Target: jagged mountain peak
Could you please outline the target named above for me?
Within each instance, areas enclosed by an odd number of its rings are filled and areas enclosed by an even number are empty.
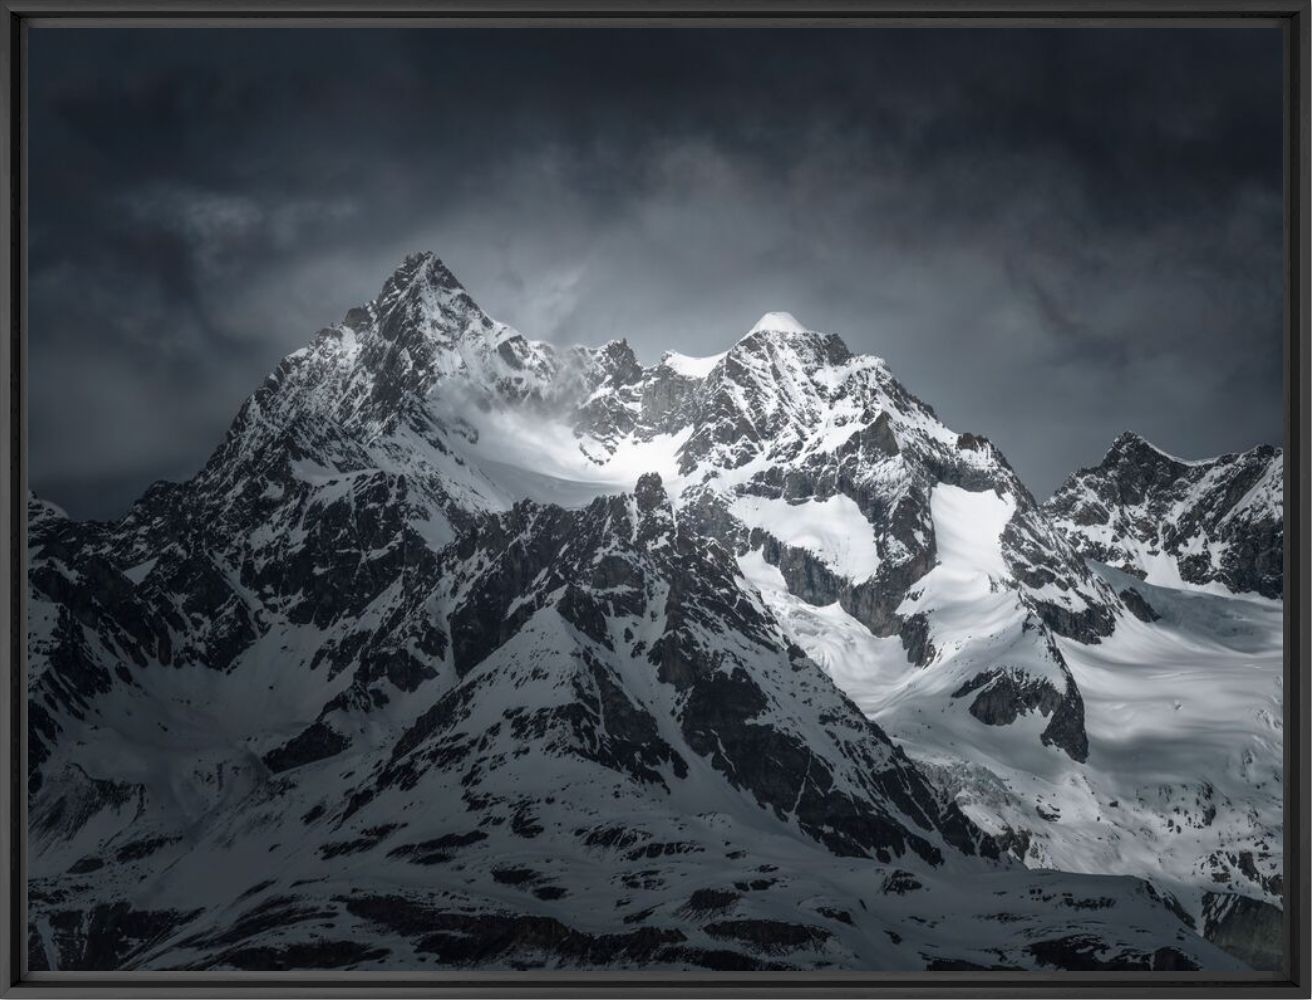
[[[594,381],[614,386],[627,385],[641,378],[643,370],[632,347],[626,338],[614,338],[597,347],[575,346],[568,349],[567,354],[578,368],[591,370]]]
[[[839,335],[800,328],[796,329],[754,329],[735,343],[725,355],[728,365],[722,370],[725,378],[736,379],[741,378],[743,365],[753,367],[757,359],[768,359],[783,372],[795,367],[801,372],[812,373],[819,368],[842,365],[856,357]],[[863,359],[874,365],[882,365],[882,360],[866,355]]]
[[[432,345],[448,347],[472,337],[495,344],[515,336],[515,331],[491,320],[442,261],[431,252],[410,254],[384,283],[378,296],[365,309],[349,312],[344,324],[357,328],[366,325],[362,320],[369,320],[381,339],[413,350]]]
[[[838,335],[815,330],[804,325],[789,312],[768,312],[726,351],[704,356],[693,356],[674,351],[666,351],[661,355],[659,364],[686,378],[701,380],[707,378],[728,357],[739,363],[746,357],[768,355],[772,357],[796,356],[805,367],[841,364],[854,356]],[[736,370],[723,376],[732,380],[738,378],[742,372]]]
[[[1205,460],[1183,460],[1161,450],[1136,433],[1127,431],[1116,438],[1100,465],[1080,470],[1069,478],[1045,504],[1045,511],[1085,557],[1111,565],[1151,582],[1168,586],[1212,587],[1219,585],[1234,592],[1254,592],[1273,599],[1283,593],[1283,452],[1270,444]]]
[[[1111,468],[1124,462],[1139,463],[1146,462],[1184,467],[1199,463],[1180,458],[1159,447],[1138,433],[1131,430],[1125,430],[1114,439],[1101,464],[1102,468]]]
[[[838,368],[852,362],[871,371],[882,371],[885,376],[892,377],[884,358],[870,354],[853,352],[839,334],[815,329],[804,324],[789,312],[768,312],[724,354],[707,360],[729,359],[729,370],[723,374],[732,380],[740,377],[742,363],[753,366],[757,359],[767,359],[781,371],[793,368],[811,375],[821,368]]]
[[[1079,864],[1104,831],[1068,833],[1098,787],[1128,808],[1117,830],[1137,830],[1175,804],[1130,803],[1107,734],[1108,692],[1094,673],[1087,729],[1081,659],[1136,639],[1136,624],[986,439],[949,430],[883,363],[783,313],[769,313],[725,354],[641,365],[625,340],[568,349],[531,341],[487,316],[433,253],[409,255],[372,301],[283,361],[247,403],[201,476],[183,485],[153,488],[118,525],[79,525],[32,498],[30,774],[39,831],[36,961],[74,969],[87,949],[60,927],[99,925],[61,892],[170,929],[149,951],[110,953],[118,966],[236,965],[259,934],[220,928],[278,904],[332,916],[347,938],[372,919],[395,920],[401,957],[411,931],[461,927],[460,950],[506,939],[506,927],[554,928],[544,961],[600,963],[571,949],[650,947],[633,965],[775,962],[770,936],[782,931],[807,944],[789,962],[855,966],[1032,956],[1048,935],[1087,927],[1110,948],[1180,932],[1155,895],[1100,880],[1097,901],[1054,916],[1039,886],[1075,884],[1015,868],[1002,851]],[[1231,458],[1205,485],[1222,528],[1278,507],[1279,464]],[[1274,860],[1201,862],[1203,846],[1180,862],[1213,884],[1218,870],[1272,892]],[[172,865],[171,881],[206,891],[205,910],[163,910],[151,879]],[[1099,482],[1134,479],[1138,435],[1120,437],[1121,464]],[[434,875],[454,860],[448,910],[432,910]],[[132,768],[174,738],[167,776]],[[1031,918],[1000,908],[1004,893],[1035,909]],[[357,897],[350,889],[377,883],[399,895]],[[950,906],[957,924],[919,941]],[[1236,560],[1250,560],[1244,535],[1228,534]],[[959,945],[966,931],[984,934],[990,950]],[[1175,612],[1148,588],[1139,605]],[[704,926],[706,906],[736,918]],[[1179,809],[1164,820],[1174,845]],[[1104,870],[1140,870],[1115,858]]]
[[[389,278],[385,281],[377,301],[383,302],[393,295],[402,294],[416,286],[431,288],[444,288],[452,290],[463,290],[463,286],[441,259],[433,251],[419,251],[407,255]]]
[[[1169,463],[1182,469],[1197,468],[1248,460],[1268,460],[1283,453],[1281,448],[1263,442],[1241,451],[1229,452],[1212,457],[1197,459],[1184,458],[1167,451],[1135,431],[1125,430],[1114,439],[1099,467],[1113,466],[1128,459],[1140,461],[1145,460]]]
[[[1160,451],[1145,438],[1137,432],[1128,429],[1121,432],[1113,441],[1109,449],[1108,454],[1119,451],[1135,450],[1145,446]]]
[[[1283,450],[1279,447],[1263,443],[1241,451],[1228,452],[1211,457],[1196,459],[1184,458],[1167,451],[1135,431],[1127,430],[1119,434],[1113,441],[1099,464],[1076,472],[1070,480],[1095,472],[1119,472],[1123,474],[1135,465],[1146,465],[1159,467],[1178,477],[1202,477],[1210,469],[1255,463],[1268,463],[1283,456]]]
[[[63,508],[51,501],[39,496],[29,488],[27,495],[27,506],[29,522],[47,518],[58,518],[67,519],[68,515]]]

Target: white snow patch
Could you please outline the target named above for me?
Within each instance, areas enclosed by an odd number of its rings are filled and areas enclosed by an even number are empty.
[[[986,573],[992,576],[1007,577],[1008,571],[1002,553],[1000,536],[1015,511],[1014,502],[991,491],[971,492],[956,486],[937,484],[931,496],[931,509],[940,564],[945,567]]]
[[[678,374],[688,378],[697,379],[704,379],[710,372],[726,355],[728,351],[704,357],[693,357],[672,351],[662,354],[661,363]]]
[[[841,576],[856,582],[866,581],[879,569],[880,557],[873,529],[854,501],[840,494],[823,501],[811,500],[799,503],[753,496],[738,497],[731,506],[732,513],[751,528],[761,528],[788,546],[808,550]]]

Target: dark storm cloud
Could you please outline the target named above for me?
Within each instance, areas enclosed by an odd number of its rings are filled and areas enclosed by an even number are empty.
[[[841,333],[854,349],[879,354],[954,427],[990,434],[1040,495],[1129,426],[1181,455],[1202,456],[1281,438],[1282,42],[1276,30],[462,31],[45,31],[31,33],[30,465],[33,487],[83,515],[114,515],[153,478],[184,476],[200,465],[245,396],[281,356],[372,294],[408,250],[435,249],[490,313],[535,337],[589,344],[624,335],[648,361],[667,348],[703,354],[724,349],[767,310],[789,309],[811,326]]]

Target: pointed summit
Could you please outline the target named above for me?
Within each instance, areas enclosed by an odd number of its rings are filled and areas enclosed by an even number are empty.
[[[827,364],[842,364],[853,356],[838,334],[820,332],[805,325],[789,312],[775,311],[764,314],[752,328],[738,340],[728,353],[729,357],[737,357],[745,352],[750,355],[788,358],[787,367],[798,365],[811,372]]]
[[[1112,442],[1105,455],[1105,460],[1113,460],[1118,456],[1139,451],[1145,449],[1152,449],[1151,445],[1142,436],[1131,430],[1124,430]]]
[[[400,311],[409,311],[399,307],[441,297],[448,297],[466,294],[463,287],[454,275],[436,255],[430,251],[409,254],[397,269],[388,277],[373,304],[374,313],[381,318]]]
[[[1166,452],[1135,432],[1126,430],[1115,438],[1103,460],[1102,467],[1114,466],[1123,460],[1135,462],[1169,463],[1174,465],[1185,466],[1196,464],[1177,457]]]
[[[417,287],[428,289],[445,289],[453,291],[463,291],[463,286],[437,255],[431,251],[422,251],[409,254],[384,284],[378,300],[380,304],[391,294],[404,294],[406,290]]]
[[[840,364],[852,358],[850,350],[838,334],[820,332],[803,324],[791,313],[784,311],[766,312],[758,321],[737,343],[729,353],[745,350],[754,353],[764,352],[773,355],[780,351],[792,357],[805,368],[828,364]]]
[[[765,313],[749,331],[749,335],[754,333],[767,332],[802,333],[809,332],[809,328],[800,323],[791,313],[783,311]]]
[[[384,283],[381,291],[370,307],[380,334],[386,341],[407,341],[439,333],[439,339],[448,340],[453,327],[490,327],[490,322],[454,275],[433,252],[411,253]]]
[[[1123,450],[1144,447],[1154,448],[1142,435],[1130,430],[1125,430],[1118,435],[1112,443],[1111,450]]]

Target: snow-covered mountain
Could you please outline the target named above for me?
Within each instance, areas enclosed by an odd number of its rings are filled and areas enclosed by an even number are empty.
[[[568,350],[529,340],[489,318],[433,255],[408,257],[375,298],[284,360],[244,406],[204,469],[188,483],[156,483],[118,523],[76,523],[34,496],[28,506],[32,968],[585,967],[762,968],[1228,968],[1271,959],[1251,943],[1279,912],[1279,636],[1266,605],[1236,602],[1231,631],[1214,628],[1213,595],[1161,592],[1089,562],[986,438],[950,431],[883,364],[781,313],[769,313],[724,354],[641,365],[625,341]],[[1120,731],[1129,685],[1116,678],[1144,650],[1167,658],[1183,635],[1199,660],[1233,665],[1199,678],[1204,701],[1244,669],[1255,716],[1160,712],[1157,687],[1142,685],[1153,740],[1194,741],[1160,774],[1134,763],[1142,734]],[[1180,794],[1213,814],[1195,833]]]
[[[1078,471],[1043,505],[1053,520],[1084,556],[1116,567],[1156,585],[1199,588],[1221,593],[1252,593],[1278,600],[1283,594],[1284,557],[1283,508],[1283,450],[1266,445],[1204,461],[1188,461],[1170,456],[1131,431],[1118,436],[1099,466]]]

